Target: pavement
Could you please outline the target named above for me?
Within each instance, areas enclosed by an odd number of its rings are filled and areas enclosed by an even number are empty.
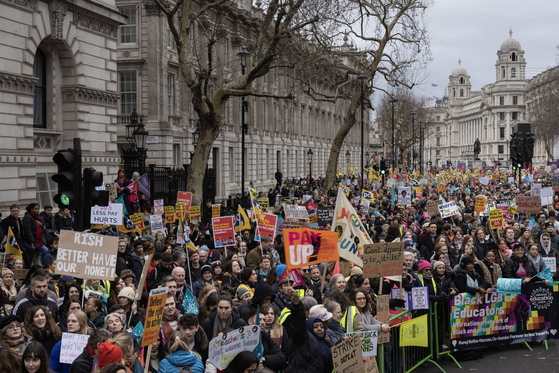
[[[511,372],[528,373],[559,373],[559,340],[548,340],[548,350],[542,345],[529,344],[534,351],[530,351],[524,344],[518,344],[500,347],[501,348],[490,348],[482,349],[483,354],[483,358],[477,360],[460,362],[462,369],[459,369],[453,361],[447,357],[443,360],[436,361],[446,373],[457,373],[476,372],[483,373],[487,372],[494,373],[507,373]],[[427,366],[418,368],[413,372],[424,373],[430,373],[441,372],[434,364],[427,362]]]

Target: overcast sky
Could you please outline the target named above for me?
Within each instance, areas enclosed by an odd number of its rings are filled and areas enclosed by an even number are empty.
[[[556,48],[559,44],[559,0],[532,0],[528,1],[510,0],[438,0],[428,12],[428,28],[431,34],[431,43],[433,62],[428,66],[429,74],[424,84],[420,86],[417,93],[422,95],[442,97],[449,76],[458,63],[459,57],[469,74],[473,90],[479,90],[482,86],[495,81],[495,65],[497,58],[496,53],[503,41],[509,37],[509,29],[513,29],[513,37],[519,41],[524,51],[527,64],[527,78],[555,65],[559,53]],[[436,88],[431,88],[431,83],[438,84]]]

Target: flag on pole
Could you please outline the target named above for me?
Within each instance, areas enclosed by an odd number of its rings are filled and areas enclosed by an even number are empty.
[[[258,217],[258,220],[262,219],[263,221],[264,217],[261,207],[260,209],[260,207],[258,202],[254,196],[253,197],[252,191],[249,190],[250,195],[253,208],[253,209],[255,213]]]
[[[122,224],[118,226],[118,230],[121,232],[127,233],[132,232],[136,232],[137,234],[141,234],[141,230],[126,216],[123,213],[123,217]]]
[[[239,205],[238,208],[237,217],[234,228],[237,233],[247,229],[250,230],[251,228],[250,224],[249,219],[244,209]]]
[[[262,357],[263,357],[264,353],[264,350],[262,342],[262,333],[261,331],[259,338],[259,342],[258,344],[252,352],[256,357],[259,362]],[[254,325],[259,326],[260,326],[260,314],[259,305],[257,305],[257,309],[255,323]]]
[[[13,258],[23,259],[22,251],[21,250],[14,235],[11,227],[9,227],[7,243],[6,253],[11,254],[15,257]]]
[[[413,346],[428,347],[428,316],[426,313],[425,315],[418,317],[412,319],[408,321],[402,322],[400,326],[400,347],[409,346]]]
[[[137,181],[138,183],[137,187],[138,191],[145,195],[149,200],[150,198],[150,187],[149,178],[147,173],[146,173],[140,177]]]

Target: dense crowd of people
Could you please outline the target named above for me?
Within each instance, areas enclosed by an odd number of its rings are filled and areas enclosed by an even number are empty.
[[[494,291],[499,278],[519,278],[526,282],[539,280],[534,276],[547,268],[543,258],[559,258],[556,211],[559,206],[559,195],[555,194],[553,202],[534,215],[516,214],[501,229],[491,230],[486,212],[475,212],[475,197],[482,195],[495,204],[512,203],[517,195],[531,195],[530,184],[512,185],[500,180],[484,185],[450,177],[442,191],[431,178],[414,195],[410,204],[399,206],[392,187],[364,185],[369,190],[376,189],[379,193],[367,210],[360,202],[361,190],[357,178],[344,177],[337,181],[350,184],[348,198],[354,205],[361,222],[374,243],[403,242],[404,249],[401,281],[364,277],[362,269],[343,259],[338,263],[325,263],[296,269],[304,284],[297,286],[284,273],[286,266],[282,234],[255,240],[255,222],[237,235],[234,246],[214,247],[210,202],[198,222],[189,226],[189,236],[197,250],[189,250],[177,243],[176,224],[167,224],[165,233],[146,231],[119,234],[116,278],[112,281],[86,280],[55,274],[59,232],[73,229],[72,214],[65,208],[54,214],[53,207],[30,203],[22,219],[18,204],[10,206],[10,214],[0,222],[0,234],[6,236],[10,227],[22,252],[22,259],[8,255],[4,258],[0,299],[0,372],[114,373],[134,372],[146,362],[150,372],[220,372],[208,359],[209,340],[242,327],[260,322],[263,353],[260,359],[251,351],[240,352],[229,364],[224,372],[331,372],[333,368],[331,347],[349,340],[345,333],[374,330],[387,334],[396,323],[381,323],[376,318],[376,299],[379,293],[390,294],[392,288],[429,287],[429,301],[448,306],[450,297],[465,292],[472,294]],[[336,206],[337,187],[325,188],[323,179],[284,179],[278,169],[276,188],[268,190],[269,210],[281,221],[286,218],[282,204],[293,204],[312,209]],[[134,328],[145,321],[149,290],[167,286],[168,290],[158,341],[148,348],[140,348],[141,334],[133,333]],[[87,345],[72,364],[60,362],[62,333],[89,334]],[[426,204],[430,200],[455,201],[460,212],[451,218],[441,219],[440,214],[428,214]],[[222,203],[221,215],[234,214],[239,206],[250,208],[252,202],[239,194],[235,199],[232,212]],[[199,305],[198,313],[186,313],[182,301],[189,290]],[[148,252],[154,254],[144,287],[138,288]],[[398,314],[405,302],[395,297],[389,303],[391,314]],[[117,180],[121,194],[129,182],[122,171]],[[148,216],[150,209],[144,198],[137,208]],[[116,227],[104,227],[99,233],[117,232]],[[542,186],[551,186],[551,178],[542,176]],[[24,278],[15,278],[22,268],[29,270]],[[303,196],[310,196],[311,203],[303,203]],[[330,229],[332,225],[326,224],[318,229]]]

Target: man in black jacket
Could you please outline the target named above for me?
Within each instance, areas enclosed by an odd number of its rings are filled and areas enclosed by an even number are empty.
[[[427,232],[422,235],[420,241],[421,246],[420,247],[420,254],[424,259],[429,261],[434,252],[436,235],[437,230],[437,226],[436,222],[431,222],[428,227]]]
[[[247,320],[251,312],[256,312],[258,304],[261,306],[267,303],[270,303],[274,300],[275,296],[272,289],[269,284],[262,281],[258,281],[255,287],[254,294],[250,302],[245,302],[238,307],[238,311],[240,316],[243,320]],[[276,306],[276,313],[279,314],[282,310],[277,310]],[[275,306],[275,304],[271,304]]]
[[[37,305],[42,305],[47,307],[55,321],[58,322],[58,308],[56,300],[49,297],[47,292],[48,288],[48,279],[40,275],[32,278],[29,289],[27,289],[25,297],[18,302],[12,310],[12,314],[16,315],[24,319],[28,310]]]
[[[24,237],[23,222],[19,217],[20,209],[18,204],[14,204],[10,206],[10,215],[4,219],[0,223],[0,227],[5,235],[8,235],[9,231],[9,228],[11,228],[18,245],[21,250],[23,254],[23,258],[25,262],[26,268],[31,268],[34,252],[34,248],[29,245],[25,242]]]
[[[95,356],[99,356],[99,345],[111,339],[111,335],[109,331],[105,329],[100,328],[94,330],[90,336],[88,340],[87,344],[82,353],[75,359],[70,368],[69,373],[91,373],[93,369],[94,361]]]
[[[172,265],[172,257],[170,253],[164,252],[162,255],[162,259],[160,263],[151,271],[147,277],[146,282],[148,292],[159,285],[165,277],[173,275],[172,274],[173,269]]]
[[[134,262],[132,257],[129,252],[125,240],[119,240],[118,247],[117,259],[116,268],[116,273],[118,277],[122,271],[126,269],[134,270]]]

